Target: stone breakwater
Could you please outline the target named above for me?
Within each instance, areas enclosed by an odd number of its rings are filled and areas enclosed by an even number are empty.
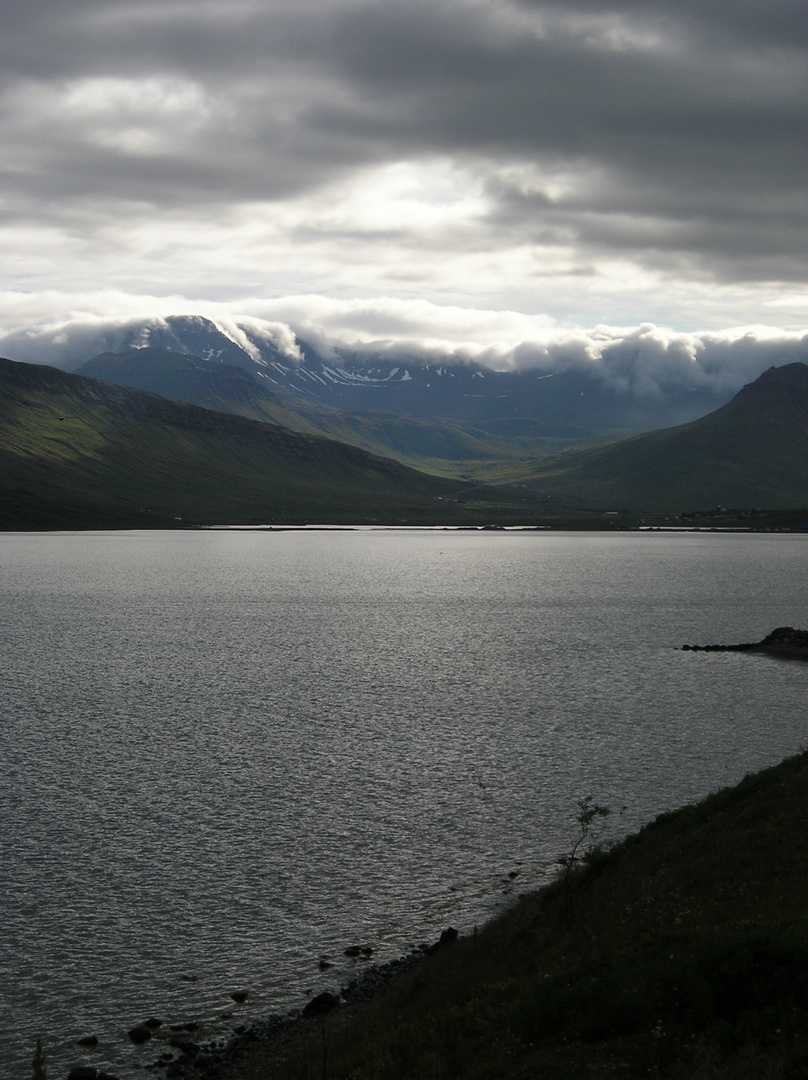
[[[128,1032],[130,1040],[139,1045],[146,1043],[155,1049],[155,1059],[142,1067],[145,1073],[166,1080],[241,1080],[251,1071],[277,1065],[311,1045],[319,1050],[326,1035],[341,1030],[373,1002],[388,993],[429,955],[450,945],[458,938],[458,931],[450,927],[443,931],[438,941],[431,945],[423,945],[410,954],[388,962],[370,966],[335,993],[324,991],[313,997],[303,1009],[270,1016],[236,1028],[230,1038],[205,1041],[203,1024],[165,1024],[153,1017]],[[87,1065],[74,1068],[67,1074],[67,1080],[117,1080],[114,1076]],[[345,956],[369,955],[372,950],[353,947],[345,950]],[[98,1042],[85,1039],[79,1042],[87,1048]]]
[[[749,651],[765,653],[804,660],[808,660],[808,631],[796,629],[792,627],[786,626],[775,629],[763,639],[758,642],[723,645],[719,644],[705,645],[690,645],[686,644],[682,646],[682,651],[703,651],[707,652],[726,651]]]

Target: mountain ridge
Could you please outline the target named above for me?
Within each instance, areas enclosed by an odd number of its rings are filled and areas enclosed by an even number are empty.
[[[808,365],[798,362],[769,369],[755,380],[745,385],[731,401],[707,416],[683,425],[637,435],[598,447],[568,451],[532,465],[521,474],[524,481],[548,495],[606,499],[652,511],[723,506],[777,509],[808,505]]]
[[[293,432],[268,422],[207,409],[52,368],[0,360],[0,454],[6,507],[17,504],[19,513],[1,519],[24,528],[26,499],[62,506],[62,521],[72,504],[95,508],[104,520],[134,522],[263,523],[319,520],[323,522],[519,523],[570,522],[570,515],[583,515],[592,525],[615,510],[638,521],[641,515],[680,515],[722,506],[746,512],[759,506],[772,511],[808,506],[808,365],[798,363],[770,369],[715,412],[685,425],[636,435],[611,443],[522,461],[519,468],[505,467],[507,486],[491,487],[426,474],[345,443]],[[236,381],[252,390],[246,375],[236,372]]]
[[[161,346],[100,354],[78,367],[74,373],[118,384],[151,391],[175,400],[275,423],[297,432],[324,435],[429,472],[458,475],[460,468],[482,474],[485,463],[516,461],[528,450],[540,447],[550,451],[585,438],[582,432],[556,424],[556,436],[550,435],[540,420],[532,421],[509,439],[471,422],[421,418],[367,410],[352,412],[319,403],[300,396],[280,395],[270,388],[261,373],[173,351]]]
[[[62,364],[74,370],[97,354],[158,346],[251,372],[282,398],[337,408],[349,412],[371,411],[422,419],[440,419],[480,425],[488,437],[511,437],[530,420],[542,422],[544,436],[567,438],[564,426],[584,441],[613,431],[653,429],[692,420],[724,404],[731,394],[680,380],[661,394],[648,387],[642,372],[632,372],[630,365],[612,381],[605,380],[596,365],[585,365],[560,358],[552,370],[529,368],[498,371],[473,360],[430,360],[401,348],[393,352],[343,348],[326,351],[293,334],[288,341],[272,340],[247,321],[232,329],[233,338],[204,316],[174,315],[162,320],[99,330],[81,361]]]

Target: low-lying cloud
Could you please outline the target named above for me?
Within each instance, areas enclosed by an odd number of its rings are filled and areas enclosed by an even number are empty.
[[[301,364],[304,352],[314,350],[326,363],[373,363],[381,359],[405,363],[473,363],[498,370],[536,369],[549,372],[578,367],[599,376],[607,386],[632,397],[661,399],[686,388],[728,396],[772,366],[808,361],[808,333],[788,333],[769,327],[741,327],[717,331],[685,333],[650,324],[621,327],[602,325],[584,329],[557,324],[545,317],[531,317],[517,312],[470,309],[388,298],[377,301],[339,301],[313,295],[253,301],[249,311],[212,302],[196,305],[193,310],[176,306],[178,299],[159,301],[149,298],[118,297],[119,313],[113,318],[103,313],[117,299],[108,293],[102,298],[72,298],[74,307],[57,318],[7,325],[0,336],[0,354],[15,360],[73,368],[100,352],[142,347],[158,339],[181,351],[192,351],[170,316],[193,316],[204,336],[212,326],[260,364],[276,358],[287,364]],[[19,297],[18,316],[26,309],[26,297]],[[5,296],[6,307],[14,298]]]

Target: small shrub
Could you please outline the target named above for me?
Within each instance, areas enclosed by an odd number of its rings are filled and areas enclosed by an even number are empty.
[[[579,812],[575,817],[581,831],[573,845],[570,852],[560,857],[558,863],[562,867],[564,880],[567,881],[577,860],[581,857],[581,850],[588,840],[592,827],[598,818],[606,818],[611,812],[610,808],[594,803],[592,795],[589,795],[578,801]],[[583,854],[587,854],[585,848]]]
[[[32,1080],[47,1080],[46,1061],[46,1057],[42,1049],[41,1039],[38,1039],[34,1053],[32,1063]]]

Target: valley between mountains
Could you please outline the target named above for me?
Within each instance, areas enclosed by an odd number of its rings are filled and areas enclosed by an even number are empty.
[[[801,524],[808,496],[808,365],[796,363],[770,369],[724,404],[683,424],[636,432],[660,418],[594,384],[579,391],[581,375],[482,372],[460,366],[450,373],[395,367],[370,373],[310,364],[308,370],[207,359],[159,346],[99,354],[70,373],[47,366],[0,360],[0,527],[7,529],[93,527],[178,527],[220,524],[342,524],[523,525],[600,528],[708,517],[720,524],[757,522],[766,510],[782,525]],[[708,403],[692,400],[688,407],[697,413]],[[364,402],[387,408],[357,408]]]

